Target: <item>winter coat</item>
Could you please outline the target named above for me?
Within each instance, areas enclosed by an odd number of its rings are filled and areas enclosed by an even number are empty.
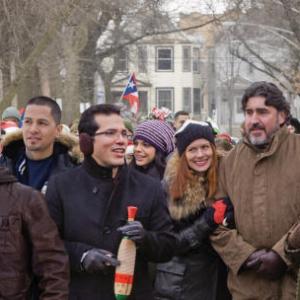
[[[83,158],[79,148],[78,138],[70,134],[65,133],[61,133],[54,143],[54,150],[53,154],[55,158],[50,177],[58,173],[65,171],[70,168],[72,168],[79,164]],[[16,176],[16,164],[20,158],[25,155],[25,145],[23,141],[23,137],[22,130],[17,131],[6,135],[2,141],[3,147],[2,156],[0,160],[0,166],[6,167]],[[47,182],[45,182],[45,186],[40,190],[45,193],[47,186]]]
[[[111,169],[100,167],[91,157],[84,160],[83,165],[56,176],[50,180],[46,196],[50,213],[57,224],[69,254],[71,267],[70,300],[115,300],[113,289],[114,283],[114,269],[106,273],[90,274],[82,270],[80,263],[83,253],[92,248],[101,248],[116,254],[122,237],[117,228],[125,224],[127,219],[127,206],[133,205],[138,207],[136,219],[142,223],[147,232],[144,242],[138,247],[132,295],[127,300],[147,300],[153,299],[151,282],[148,277],[147,266],[148,261],[159,262],[169,260],[173,255],[176,238],[171,232],[172,226],[163,192],[159,182],[126,166],[120,167],[117,175],[113,180]]]
[[[254,147],[246,140],[234,148],[222,162],[220,167],[219,178],[220,183],[218,197],[228,195],[233,203],[235,216],[236,230],[231,230],[224,228],[219,228],[211,238],[214,247],[229,268],[228,285],[234,299],[241,300],[247,299],[260,300],[269,299],[284,300],[295,299],[296,281],[296,271],[291,261],[286,255],[284,249],[286,236],[289,230],[297,220],[300,214],[300,136],[289,133],[285,125],[275,135],[268,150],[264,152],[260,151]],[[249,271],[239,272],[241,267],[250,254],[261,248],[271,249],[278,253],[288,266],[288,270],[280,280],[272,281],[257,275],[255,271]]]
[[[65,252],[64,246],[59,236],[56,225],[50,217],[48,211],[45,201],[38,192],[17,182],[15,178],[9,173],[7,169],[0,167],[0,212],[1,210],[0,222],[0,299],[11,300],[19,300],[30,299],[30,287],[33,275],[36,275],[39,279],[39,287],[41,294],[39,299],[50,300],[68,299],[69,270],[68,258]]]
[[[208,238],[210,232],[206,232],[208,227],[201,227],[206,238],[202,241],[189,247],[182,249],[180,245],[171,261],[163,264],[158,264],[156,273],[155,294],[157,300],[182,300],[186,299],[193,300],[206,299],[204,300],[231,299],[226,285],[227,277],[227,270],[224,264],[212,247]],[[169,210],[174,223],[175,232],[178,233],[194,225],[195,220],[200,218],[204,212],[209,201],[206,196],[207,187],[204,177],[200,175],[194,175],[194,180],[190,180],[185,191],[183,198],[179,200],[175,200],[169,197]],[[176,175],[179,162],[179,157],[176,152],[171,158],[168,163],[165,176],[165,182],[167,188]]]

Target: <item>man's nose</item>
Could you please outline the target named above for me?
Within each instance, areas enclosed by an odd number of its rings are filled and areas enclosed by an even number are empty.
[[[124,137],[122,133],[119,133],[117,138],[116,143],[121,144],[127,144],[128,143],[128,139],[125,137]]]
[[[38,129],[38,127],[36,123],[32,123],[31,125],[30,123],[29,130],[31,132],[36,132]]]

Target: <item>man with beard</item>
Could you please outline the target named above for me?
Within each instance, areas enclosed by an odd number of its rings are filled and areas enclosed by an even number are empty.
[[[236,229],[229,229],[221,226],[211,238],[214,247],[229,267],[228,285],[234,300],[255,299],[259,300],[270,299],[295,299],[296,283],[296,274],[295,267],[285,253],[284,248],[286,236],[290,229],[297,221],[300,214],[300,137],[289,133],[286,122],[290,114],[290,107],[282,93],[274,84],[266,82],[254,82],[245,92],[242,99],[242,106],[245,116],[243,142],[237,145],[222,162],[220,166],[219,190],[216,197],[229,196],[234,206]]]
[[[109,104],[102,104],[89,107],[82,115],[78,127],[81,149],[85,157],[82,165],[69,171],[62,173],[50,180],[46,195],[51,216],[56,222],[70,258],[71,272],[70,299],[107,300],[115,300],[113,288],[115,267],[120,263],[116,257],[122,236],[126,236],[135,242],[138,248],[136,261],[132,295],[127,299],[144,300],[153,299],[151,282],[148,275],[148,261],[155,262],[167,261],[172,257],[176,241],[174,235],[169,232],[172,228],[165,197],[160,183],[148,176],[144,175],[132,168],[128,168],[125,163],[125,152],[128,141],[128,137],[125,125],[118,108]],[[132,205],[138,208],[136,220],[127,224],[127,207]]]

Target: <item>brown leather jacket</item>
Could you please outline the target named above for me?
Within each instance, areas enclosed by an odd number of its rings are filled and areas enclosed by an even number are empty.
[[[30,299],[30,287],[33,275],[37,276],[39,283],[40,299],[46,300],[53,300],[68,299],[69,270],[68,259],[62,242],[59,237],[57,229],[49,215],[46,204],[40,193],[28,187],[16,182],[16,180],[6,169],[1,167],[0,170],[0,299],[13,300]]]

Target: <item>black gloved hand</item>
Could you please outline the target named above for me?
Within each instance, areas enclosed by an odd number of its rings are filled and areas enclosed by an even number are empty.
[[[94,248],[89,250],[84,254],[83,260],[81,262],[82,267],[86,272],[93,273],[104,271],[108,268],[115,267],[121,264],[120,263],[117,259],[116,259],[112,253],[108,251],[103,249]]]
[[[276,252],[272,250],[271,250],[261,256],[260,257],[261,264],[257,270],[257,273],[270,280],[277,280],[281,278],[284,274],[287,268],[287,266],[283,259]]]
[[[241,268],[241,271],[252,270],[257,270],[260,266],[261,262],[260,257],[268,252],[267,251],[266,249],[261,249],[253,252],[247,259],[244,263]]]
[[[213,203],[211,207],[208,207],[206,211],[205,212],[205,216],[206,220],[210,227],[214,229],[218,227],[217,226],[222,224],[224,226],[231,228],[235,227],[234,222],[234,209],[230,199],[231,198],[225,197],[224,198],[217,200]]]
[[[178,248],[178,253],[183,253],[192,248],[194,248],[200,245],[204,239],[205,239],[212,233],[214,229],[210,227],[207,223],[205,218],[202,214],[198,219],[196,219],[192,225],[180,231],[177,235],[177,239],[179,244],[177,248]]]
[[[119,231],[125,236],[137,243],[141,243],[145,237],[146,232],[141,222],[137,221],[130,221],[129,223],[117,229]]]

